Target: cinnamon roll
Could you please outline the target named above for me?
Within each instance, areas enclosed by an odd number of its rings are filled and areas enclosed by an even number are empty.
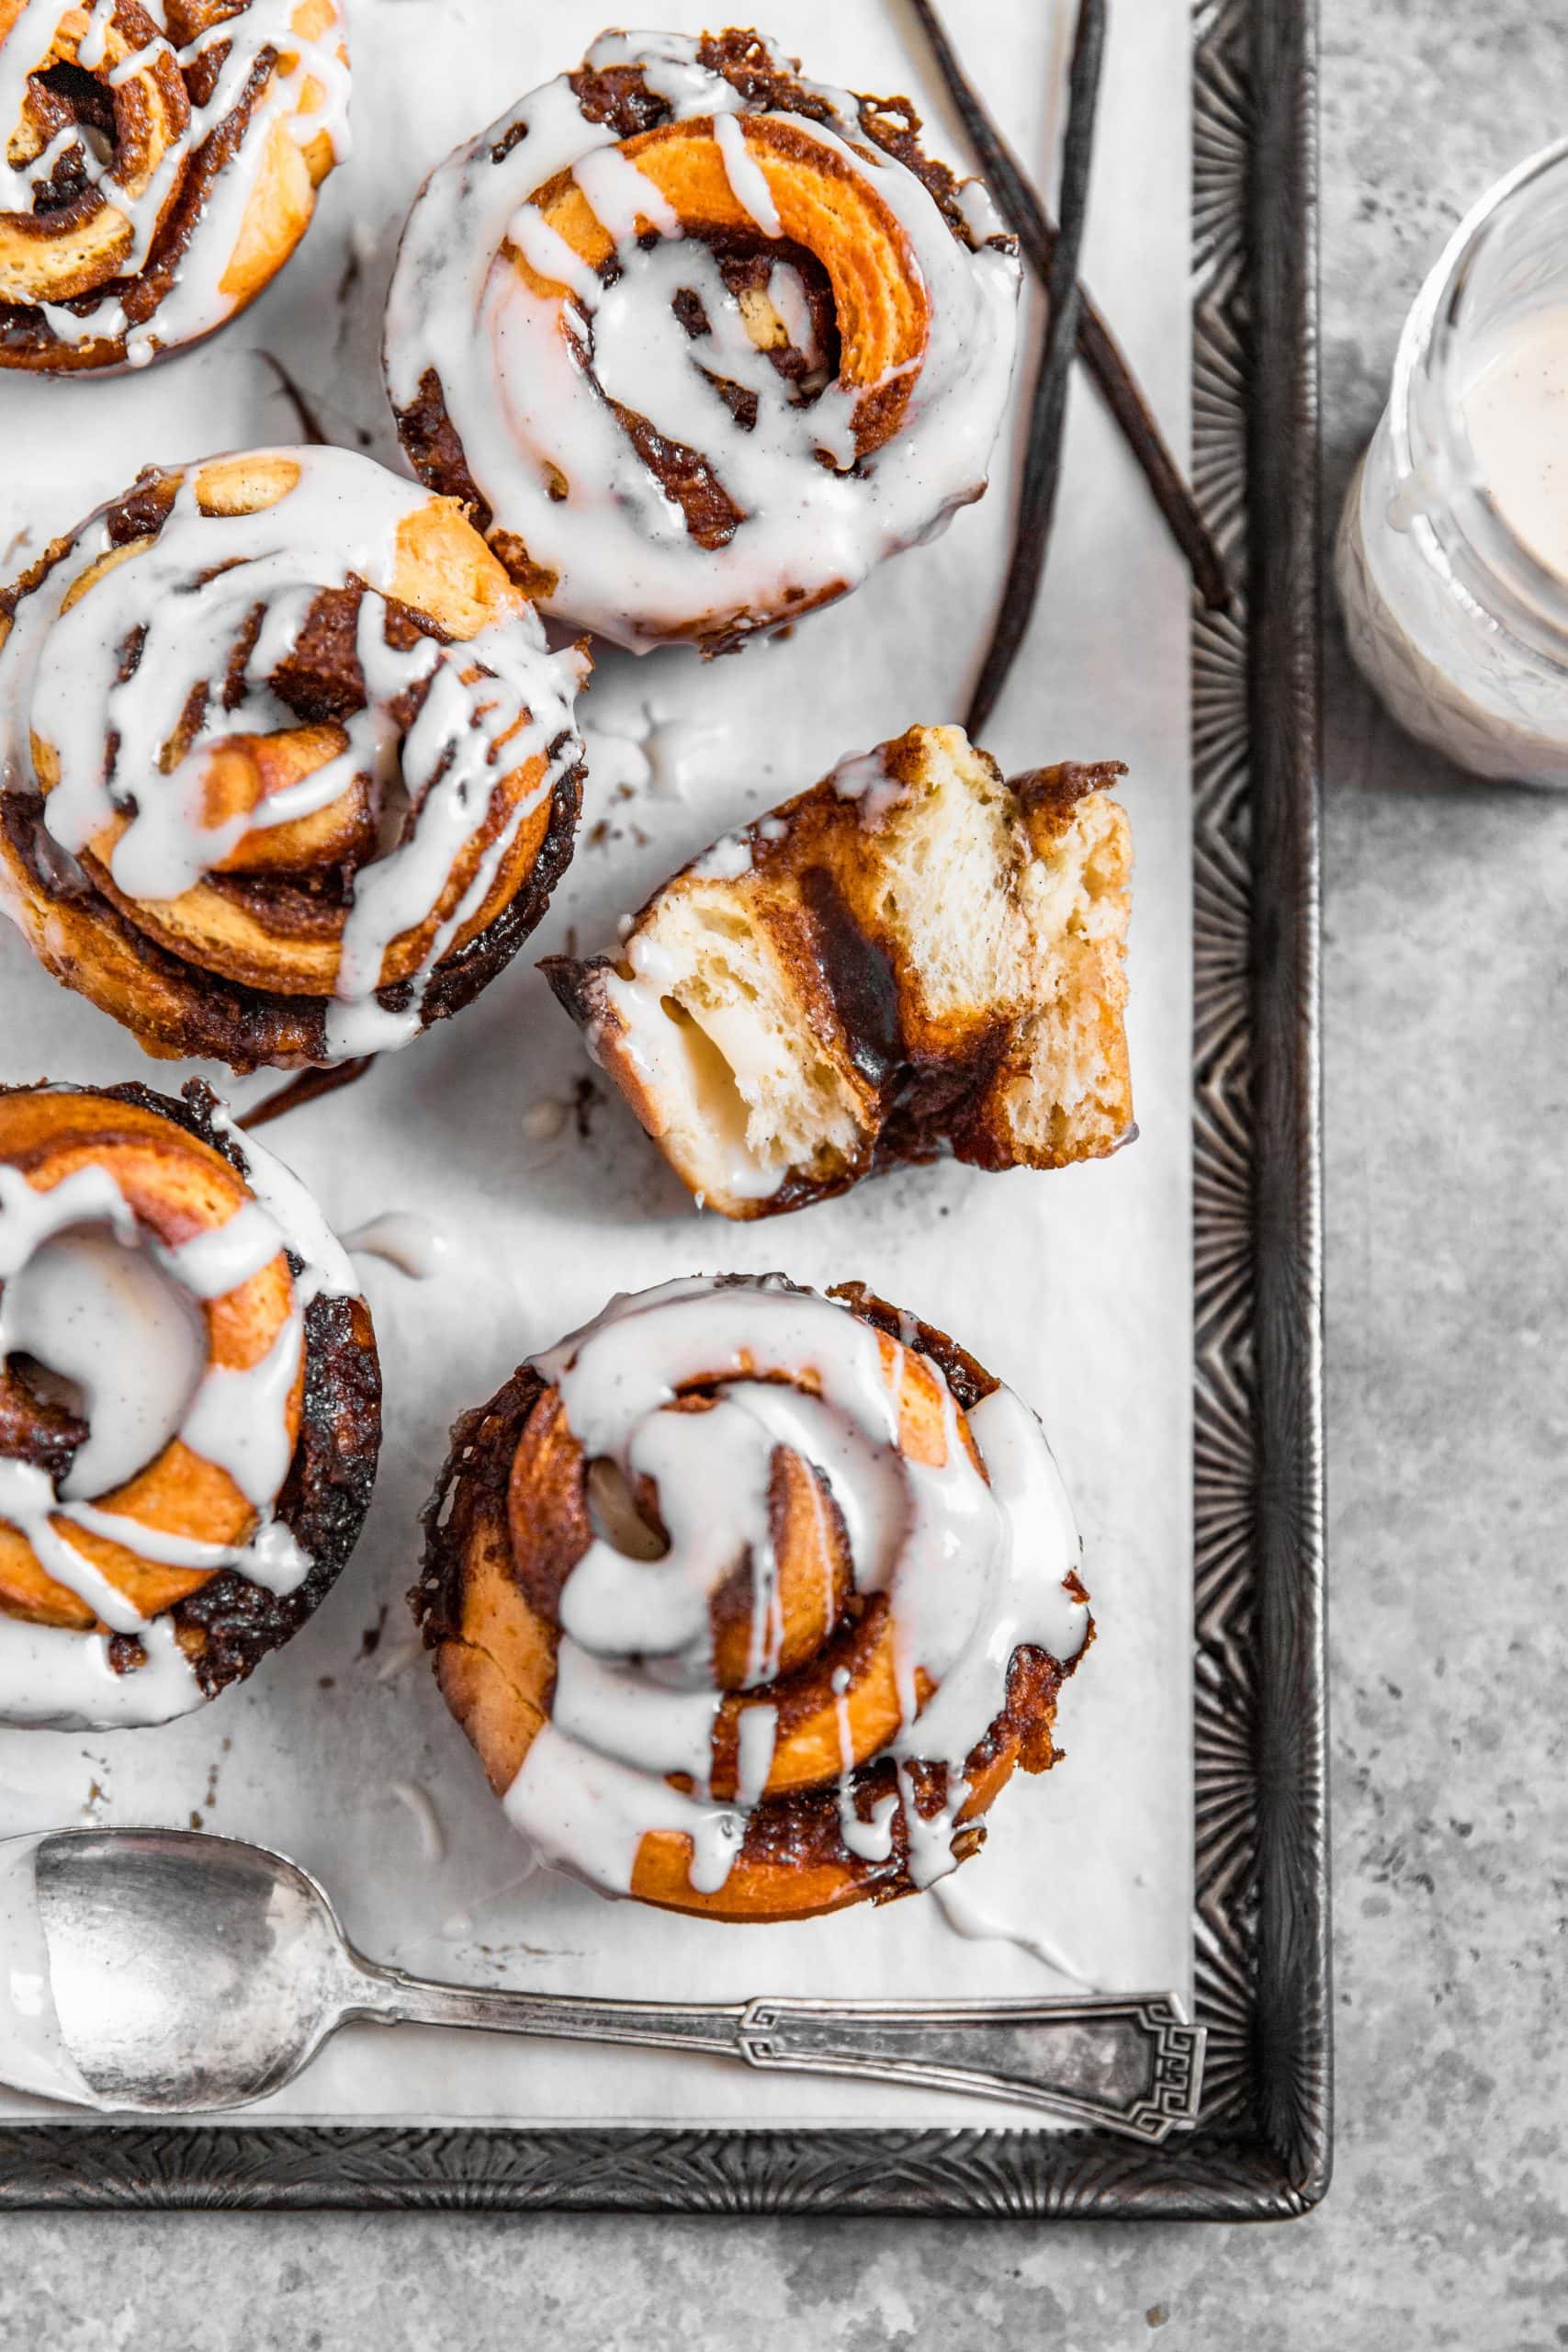
[[[1038,1420],[945,1336],[851,1284],[824,1296],[774,1276],[683,1281],[615,1300],[597,1320],[528,1363],[454,1431],[453,1449],[428,1511],[424,1575],[412,1595],[447,1704],[468,1735],[510,1818],[544,1858],[613,1894],[733,1921],[796,1919],[923,1889],[978,1849],[988,1808],[1013,1770],[1050,1767],[1057,1695],[1092,1634],[1070,1508]]]
[[[310,223],[319,186],[347,152],[348,66],[340,0],[6,0],[0,6],[0,367],[54,373],[138,367],[212,333],[255,299],[288,261]]]
[[[312,1613],[353,1550],[368,1505],[379,1442],[379,1372],[370,1317],[346,1258],[298,1180],[231,1124],[209,1089],[193,1082],[179,1103],[134,1085],[98,1090],[47,1085],[0,1090],[0,1722],[65,1728],[152,1724],[192,1710],[247,1673]]]
[[[983,189],[925,155],[908,101],[859,96],[813,82],[759,33],[731,30],[718,36],[604,33],[580,67],[529,95],[431,174],[408,220],[390,292],[384,346],[389,386],[404,447],[423,481],[463,499],[511,571],[546,606],[635,650],[682,639],[713,654],[849,593],[884,557],[933,536],[957,507],[980,496],[1004,409],[1016,336],[1017,254]]]
[[[1125,772],[1118,763],[1046,767],[1010,780],[954,727],[914,727],[739,832],[725,836],[653,894],[609,956],[545,959],[550,983],[649,1133],[700,1202],[737,1219],[773,1215],[837,1192],[884,1168],[948,1153],[984,1169],[1053,1168],[1112,1152],[1134,1133],[1123,1012],[1131,854],[1128,819],[1106,788]]]
[[[263,450],[145,473],[61,540],[0,601],[0,898],[48,969],[127,1025],[152,1056],[211,1056],[237,1069],[330,1062],[398,1046],[468,1002],[507,962],[536,922],[570,854],[581,801],[581,743],[571,721],[581,656],[547,653],[539,619],[457,507],[340,448]]]

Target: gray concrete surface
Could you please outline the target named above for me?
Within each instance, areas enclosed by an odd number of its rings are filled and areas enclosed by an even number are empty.
[[[983,2346],[1259,2352],[1403,2352],[1416,2345],[1506,2352],[1568,2344],[1568,2089],[1563,2057],[1568,1869],[1563,1546],[1568,1519],[1568,1412],[1560,1360],[1568,1301],[1563,1167],[1568,1159],[1568,804],[1469,784],[1399,739],[1352,679],[1332,634],[1328,650],[1327,899],[1331,1481],[1339,2128],[1337,2184],[1314,2218],[1275,2231],[645,2222],[594,2219],[16,2218],[0,2225],[0,2346],[186,2348],[552,2346],[949,2352]],[[1324,35],[1325,492],[1332,507],[1380,402],[1397,327],[1421,273],[1457,213],[1504,165],[1568,124],[1568,43],[1559,12],[1515,0],[1468,9],[1436,0],[1325,0]]]

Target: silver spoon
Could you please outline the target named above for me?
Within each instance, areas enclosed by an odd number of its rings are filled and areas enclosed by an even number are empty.
[[[348,1943],[325,1893],[305,1871],[280,1855],[230,1838],[168,1829],[83,1829],[0,1842],[0,2079],[100,2110],[190,2113],[243,2106],[288,2085],[344,2022],[438,2025],[705,2052],[764,2069],[843,2075],[994,2098],[1156,2142],[1197,2115],[1204,2035],[1170,1994],[957,2003],[842,2003],[786,1997],[732,2004],[639,2001],[458,1986],[422,1980],[367,1961]]]

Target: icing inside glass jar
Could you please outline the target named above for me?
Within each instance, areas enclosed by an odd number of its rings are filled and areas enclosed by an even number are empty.
[[[1349,488],[1337,547],[1337,579],[1351,651],[1402,727],[1477,774],[1538,783],[1568,784],[1568,141],[1529,160],[1483,198],[1460,228],[1425,285],[1404,331],[1389,405]]]

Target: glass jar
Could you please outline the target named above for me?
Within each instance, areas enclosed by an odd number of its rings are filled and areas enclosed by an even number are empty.
[[[1461,224],[1418,296],[1402,335],[1388,405],[1350,486],[1338,533],[1335,569],[1350,646],[1359,665],[1404,729],[1483,775],[1568,786],[1568,139],[1529,159],[1493,188]]]

